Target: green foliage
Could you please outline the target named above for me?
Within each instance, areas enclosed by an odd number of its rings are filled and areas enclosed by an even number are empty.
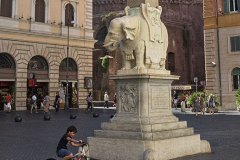
[[[208,102],[210,95],[213,96],[213,97],[215,101],[215,105],[216,107],[219,106],[218,98],[215,94],[203,92],[194,92],[189,96],[188,100],[190,105],[193,105],[194,104],[194,100],[198,95],[199,97],[204,99],[205,103],[209,103]]]
[[[103,71],[106,73],[108,69],[109,63],[109,59],[106,57],[104,57],[100,60],[102,60],[101,63],[102,68],[103,66]]]
[[[238,108],[240,107],[240,89],[238,89],[235,95],[236,99],[235,102]]]

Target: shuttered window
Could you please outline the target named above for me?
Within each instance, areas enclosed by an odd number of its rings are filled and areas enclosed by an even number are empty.
[[[12,16],[12,0],[0,0],[0,16],[9,17],[11,18]]]
[[[240,68],[235,68],[232,70],[232,74],[233,86],[233,90],[239,89],[240,87]]]
[[[70,3],[66,5],[65,10],[65,26],[69,26],[67,25],[72,26],[74,25],[74,8],[73,7]]]
[[[234,36],[230,37],[231,52],[239,52],[240,50],[240,36]]]
[[[224,13],[235,12],[239,12],[240,10],[240,0],[224,0]]]
[[[44,0],[36,0],[35,9],[35,21],[38,22],[43,22],[44,24],[45,20],[45,4]]]

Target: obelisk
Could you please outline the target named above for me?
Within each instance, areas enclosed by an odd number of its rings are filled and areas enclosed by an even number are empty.
[[[116,115],[108,122],[101,123],[101,130],[94,130],[94,137],[88,137],[89,149],[90,158],[101,160],[166,160],[195,154],[211,152],[210,144],[206,140],[201,140],[199,134],[194,134],[193,128],[188,128],[186,121],[180,121],[172,114],[171,99],[171,84],[173,80],[177,80],[180,76],[171,75],[169,71],[165,69],[165,62],[168,43],[168,37],[166,28],[160,19],[162,8],[158,6],[158,0],[128,0],[127,3],[130,6],[125,8],[126,16],[113,19],[109,27],[108,33],[105,39],[104,46],[110,51],[116,49],[119,45],[123,58],[124,65],[122,69],[117,71],[117,75],[109,77],[114,80],[116,84],[117,102],[117,108]]]

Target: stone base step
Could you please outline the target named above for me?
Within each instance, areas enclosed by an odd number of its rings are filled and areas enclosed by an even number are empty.
[[[187,128],[187,123],[186,121],[182,121],[180,122],[171,122],[167,123],[153,124],[149,124],[145,125],[137,123],[120,123],[114,122],[110,123],[108,122],[104,122],[101,124],[101,128],[104,130],[122,131],[126,131],[145,132],[155,132],[160,131],[171,130],[183,128]]]
[[[179,120],[176,116],[172,115],[162,115],[151,117],[138,117],[131,115],[127,115],[121,114],[123,115],[119,115],[111,119],[111,122],[124,123],[132,123],[136,124],[138,122],[145,125],[146,124],[156,124],[163,123],[174,122],[178,122]]]
[[[142,132],[124,131],[120,131],[102,130],[96,130],[95,129],[94,134],[96,137],[109,138],[113,138],[126,139],[145,140],[159,140],[173,138],[177,137],[193,135],[194,133],[193,128],[179,128],[181,129],[170,130],[158,132]]]
[[[154,155],[155,160],[167,160],[185,156],[190,155],[201,153],[210,153],[211,151],[210,144],[206,141],[200,140],[200,134],[195,135],[180,137],[169,139],[152,141],[148,140],[147,141],[141,140],[124,139],[112,138],[88,137],[88,142],[90,147],[89,150],[89,154],[91,158],[102,160],[145,160],[147,155],[148,151],[152,151]]]

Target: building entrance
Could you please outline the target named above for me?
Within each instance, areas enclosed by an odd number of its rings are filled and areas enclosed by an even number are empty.
[[[62,81],[61,83],[60,96],[60,97],[65,100],[63,100],[62,103],[65,103],[60,106],[62,107],[66,107],[66,101],[68,100],[68,104],[69,106],[67,107],[72,108],[78,108],[78,101],[77,82],[72,82],[74,81],[68,82],[68,98],[67,97],[66,90],[67,92],[66,88],[67,86],[67,82]],[[65,92],[61,92],[62,89]]]

